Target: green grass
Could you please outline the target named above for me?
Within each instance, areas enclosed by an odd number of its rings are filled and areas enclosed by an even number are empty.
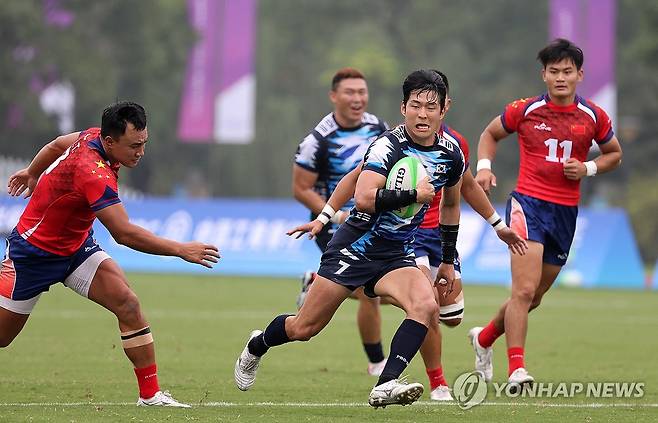
[[[507,404],[483,405],[464,411],[454,404],[430,404],[426,393],[415,405],[374,410],[365,404],[374,379],[365,374],[365,359],[355,325],[356,302],[346,301],[326,330],[310,342],[291,344],[273,350],[264,358],[255,386],[248,392],[241,392],[233,385],[233,364],[252,328],[264,328],[277,313],[293,312],[298,280],[202,277],[177,275],[129,275],[149,319],[156,341],[160,383],[179,399],[197,405],[192,409],[141,409],[132,405],[137,396],[133,372],[121,349],[114,316],[59,285],[41,299],[21,336],[8,348],[0,351],[3,366],[0,375],[0,421],[235,421],[287,422],[310,421],[398,422],[499,421],[656,421],[658,397],[657,292],[599,291],[556,289],[548,294],[541,308],[531,316],[526,356],[527,365],[537,380],[548,382],[645,382],[645,396],[639,399],[588,398],[522,399],[494,398],[491,388],[487,401]],[[505,288],[466,286],[466,318],[460,327],[444,330],[444,366],[448,382],[472,368],[473,356],[465,334],[470,326],[485,324],[508,293]],[[385,350],[403,315],[390,305],[383,308]],[[506,374],[504,339],[499,340],[495,354],[495,381],[504,382]],[[410,379],[428,385],[419,354],[408,369]],[[608,407],[617,402],[627,406]],[[592,402],[604,407],[591,407]]]

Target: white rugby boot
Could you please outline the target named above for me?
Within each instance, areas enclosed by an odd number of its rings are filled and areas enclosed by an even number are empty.
[[[306,271],[302,277],[301,282],[301,291],[298,295],[296,302],[298,310],[301,309],[302,305],[304,304],[305,298],[316,276],[315,272],[310,271]]]
[[[374,376],[379,377],[384,369],[387,362],[387,358],[383,358],[385,359],[379,362],[375,363],[373,363],[369,362],[367,369],[367,373],[371,376]]]
[[[179,402],[172,397],[168,391],[158,391],[153,397],[146,399],[140,397],[137,402],[137,406],[159,406],[170,407],[187,408],[191,408],[191,406],[187,404]]]
[[[411,404],[420,398],[424,390],[423,385],[419,383],[406,383],[406,377],[398,379],[394,379],[380,385],[374,387],[370,393],[368,404],[374,407],[385,407],[388,405],[396,404],[405,406]]]
[[[468,331],[468,336],[475,352],[475,370],[483,376],[486,382],[491,382],[493,375],[493,348],[489,347],[485,348],[480,345],[478,339],[478,335],[484,329],[481,327],[474,327]]]
[[[439,385],[438,387],[431,391],[430,395],[430,399],[436,401],[454,401],[454,400],[451,394],[451,390],[448,386],[444,385]]]
[[[523,390],[525,386],[531,386],[534,382],[534,378],[529,374],[525,368],[518,368],[512,372],[508,379],[509,388],[511,393],[515,394]]]
[[[259,330],[252,331],[245,347],[236,361],[234,369],[234,379],[237,386],[240,390],[245,391],[249,389],[255,382],[256,374],[261,358],[250,353],[248,347],[249,341],[264,332]]]

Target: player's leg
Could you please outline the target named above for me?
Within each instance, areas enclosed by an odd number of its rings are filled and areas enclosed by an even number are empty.
[[[400,325],[392,339],[389,358],[385,367],[370,395],[369,402],[374,407],[391,404],[409,404],[419,398],[423,391],[422,385],[417,383],[408,384],[398,379],[413,357],[418,351],[426,336],[431,320],[436,320],[438,313],[438,305],[434,297],[433,291],[425,275],[415,267],[400,267],[388,272],[381,277],[374,287],[374,294],[391,297],[392,302],[400,306],[406,312],[406,318]]]
[[[367,297],[362,289],[357,289],[352,294],[359,302],[357,313],[357,325],[364,350],[368,358],[368,366],[367,371],[370,376],[379,376],[384,367],[386,361],[381,340],[381,324],[380,299]]]
[[[271,348],[294,341],[307,341],[320,332],[329,322],[342,302],[348,297],[351,291],[347,288],[318,275],[313,283],[313,289],[309,290],[303,305],[297,315],[282,314],[274,318],[264,331],[256,330],[252,332],[246,345],[236,362],[234,370],[234,377],[237,387],[241,390],[246,391],[253,385],[262,356]]]
[[[23,328],[29,317],[29,314],[23,314],[12,311],[5,308],[8,307],[3,300],[8,300],[3,297],[0,300],[0,348],[8,347]]]

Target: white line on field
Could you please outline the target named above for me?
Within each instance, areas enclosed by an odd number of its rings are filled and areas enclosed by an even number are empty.
[[[481,406],[503,406],[514,407],[518,406],[529,407],[581,408],[658,408],[658,403],[565,403],[543,402],[486,402],[478,405]],[[216,407],[220,408],[239,407],[287,407],[310,408],[345,408],[368,407],[368,403],[362,402],[328,403],[281,402],[283,403],[271,402],[255,402],[245,403],[223,402],[207,402],[194,407]],[[71,402],[67,403],[63,402],[44,402],[40,403],[0,403],[0,407],[60,407],[109,406],[134,406],[135,402]],[[416,406],[456,406],[455,402],[420,401],[413,404]]]

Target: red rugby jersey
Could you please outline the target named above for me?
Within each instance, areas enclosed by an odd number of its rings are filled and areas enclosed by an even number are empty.
[[[41,176],[26,208],[20,218],[17,227],[19,234],[31,244],[46,251],[63,256],[73,255],[81,246],[91,231],[96,212],[106,207],[120,202],[118,195],[118,174],[119,164],[111,165],[100,141],[100,128],[91,128],[80,133],[78,140],[61,155]]]
[[[520,166],[516,191],[539,199],[567,206],[577,205],[580,197],[580,182],[567,179],[563,172],[563,164],[571,157],[583,162],[587,160],[587,155],[593,140],[600,145],[609,141],[614,136],[610,119],[603,109],[592,102],[576,96],[574,103],[567,106],[558,106],[551,102],[549,96],[545,94],[537,97],[517,100],[507,105],[501,117],[504,129],[510,133],[517,132],[520,152]]]
[[[442,195],[442,191],[439,191],[434,197],[430,206],[426,212],[423,221],[420,226],[421,229],[427,229],[436,228],[439,226],[440,216],[440,202]],[[469,157],[469,148],[467,140],[457,131],[447,125],[442,124],[440,131],[440,135],[444,138],[458,145],[461,149],[464,155],[466,165],[464,169],[468,169]]]

